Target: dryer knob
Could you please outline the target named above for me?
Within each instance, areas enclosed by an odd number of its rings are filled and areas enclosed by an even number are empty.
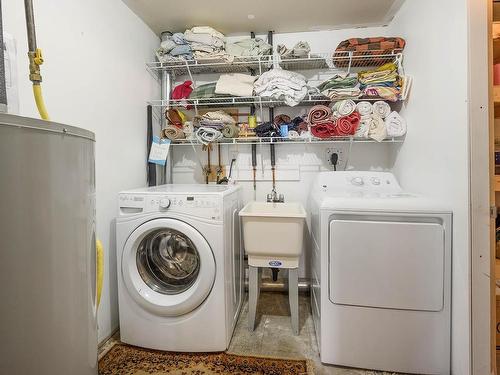
[[[352,186],[353,185],[358,186],[362,186],[364,185],[364,181],[362,177],[355,177],[351,179]]]
[[[164,198],[159,201],[159,207],[163,209],[165,209],[169,208],[169,207],[171,203],[169,199],[168,198]]]
[[[374,176],[371,180],[371,181],[373,185],[377,185],[377,186],[381,184],[381,182],[379,178],[375,177]]]

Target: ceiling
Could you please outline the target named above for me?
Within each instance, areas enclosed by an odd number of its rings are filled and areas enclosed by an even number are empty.
[[[168,0],[122,0],[158,35],[163,31],[167,30],[175,32],[182,31],[196,25],[210,25],[225,34],[247,34],[250,30],[260,33],[272,30],[276,32],[291,32],[312,31],[369,26],[382,26],[388,24],[401,6],[404,0],[254,0],[250,1],[234,0],[191,0],[187,2]]]

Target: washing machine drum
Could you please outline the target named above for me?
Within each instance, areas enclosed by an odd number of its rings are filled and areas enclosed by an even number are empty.
[[[156,219],[139,226],[129,237],[124,247],[122,262],[122,273],[128,291],[141,306],[154,313],[164,316],[177,316],[189,313],[198,307],[206,299],[212,288],[215,278],[215,261],[211,248],[203,236],[193,227],[181,221],[172,219]]]

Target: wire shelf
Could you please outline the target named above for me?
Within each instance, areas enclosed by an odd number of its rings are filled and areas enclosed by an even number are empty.
[[[199,99],[162,100],[152,100],[147,103],[153,107],[172,108],[185,108],[188,106],[195,109],[199,108],[216,107],[239,107],[248,106],[273,107],[288,106],[284,100],[270,97],[250,96],[252,97],[215,97]],[[302,106],[311,106],[319,104],[327,105],[333,102],[339,101],[343,99],[333,100],[320,94],[309,94],[297,105]],[[356,102],[361,101],[373,101],[384,100],[383,98],[375,97],[362,97],[351,99]]]
[[[268,144],[272,143],[281,144],[316,144],[347,143],[401,143],[404,141],[404,137],[394,137],[386,139],[381,142],[378,142],[372,139],[358,138],[350,136],[344,137],[340,137],[324,138],[324,139],[312,137],[291,138],[275,137],[253,137],[228,138],[224,138],[212,143],[219,144],[232,145],[243,144],[247,145],[258,144]],[[196,139],[180,139],[171,142],[171,145],[181,146],[182,145],[204,145]]]
[[[208,58],[197,60],[188,60],[180,59],[147,63],[147,68],[158,76],[163,72],[168,72],[176,76],[191,74],[253,72],[256,74],[261,74],[270,69],[276,64],[287,70],[336,70],[349,71],[353,68],[360,68],[377,67],[389,62],[397,62],[402,60],[402,53],[399,49],[391,52],[381,51],[321,53],[311,54],[305,57],[296,58],[282,57],[278,55],[271,55],[244,57],[218,57],[212,59]]]

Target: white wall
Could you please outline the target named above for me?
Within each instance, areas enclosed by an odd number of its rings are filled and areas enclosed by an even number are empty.
[[[35,1],[35,17],[38,46],[43,50],[45,63],[42,67],[44,97],[52,120],[88,129],[96,133],[97,234],[105,246],[105,271],[104,288],[98,318],[100,340],[104,339],[118,327],[118,318],[114,219],[117,212],[117,194],[120,190],[145,185],[146,123],[146,100],[158,97],[157,85],[145,68],[145,63],[153,58],[152,52],[159,40],[146,25],[141,21],[119,0],[73,0],[69,1],[49,0]],[[4,32],[11,34],[17,39],[20,103],[20,115],[38,117],[28,77],[27,45],[23,1],[2,1],[3,9]]]
[[[404,189],[425,194],[438,199],[453,211],[452,322],[452,369],[454,374],[467,374],[470,370],[469,344],[470,340],[470,311],[469,186],[468,117],[468,100],[467,9],[465,0],[420,1],[406,1],[390,27],[391,32],[405,38],[407,42],[405,53],[405,67],[408,73],[414,76],[414,84],[408,104],[403,110],[403,115],[410,123],[406,140],[397,156],[394,170]]]

